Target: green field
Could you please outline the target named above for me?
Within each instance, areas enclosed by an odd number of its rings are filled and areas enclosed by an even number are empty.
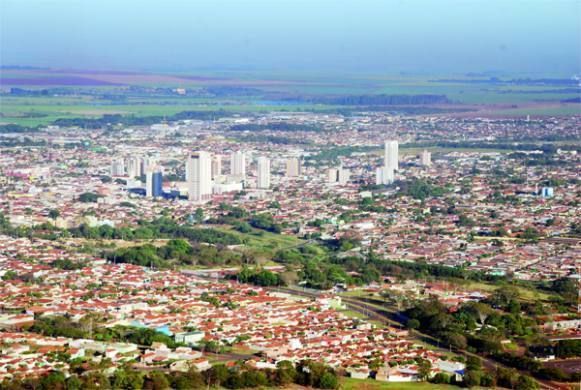
[[[371,379],[364,379],[342,378],[341,383],[341,389],[346,390],[382,390],[387,389],[392,390],[448,390],[459,389],[458,387],[447,385],[440,385],[423,382],[400,382],[396,383],[382,382]]]

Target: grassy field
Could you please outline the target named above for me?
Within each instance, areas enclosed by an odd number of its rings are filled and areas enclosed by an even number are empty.
[[[367,379],[341,378],[341,389],[346,390],[382,390],[386,389],[401,390],[448,390],[459,389],[458,387],[446,385],[439,385],[423,382],[410,382],[408,383],[404,382],[396,383],[380,382],[373,379]]]

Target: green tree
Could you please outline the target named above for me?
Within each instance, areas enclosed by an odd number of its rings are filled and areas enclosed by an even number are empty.
[[[51,209],[48,214],[49,218],[56,220],[60,215],[60,213],[58,209]]]
[[[150,373],[149,377],[151,385],[151,390],[166,390],[170,389],[170,384],[166,376],[163,372],[159,371],[154,371]]]
[[[534,390],[539,389],[539,385],[538,384],[534,379],[529,376],[523,375],[521,375],[518,379],[517,384],[517,386],[516,384],[518,390]]]

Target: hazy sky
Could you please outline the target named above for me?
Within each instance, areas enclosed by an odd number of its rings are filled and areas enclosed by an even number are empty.
[[[200,68],[246,68],[250,69],[409,72],[441,73],[495,70],[521,72],[581,73],[581,0],[287,0],[0,0],[1,64],[103,69],[185,70]]]

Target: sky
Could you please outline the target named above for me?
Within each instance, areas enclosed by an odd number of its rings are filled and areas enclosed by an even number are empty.
[[[492,71],[522,73],[581,74],[581,0],[273,0],[0,0],[0,64],[85,69],[118,70],[183,71],[199,69],[218,70],[223,69],[336,72],[395,72],[449,74]]]

